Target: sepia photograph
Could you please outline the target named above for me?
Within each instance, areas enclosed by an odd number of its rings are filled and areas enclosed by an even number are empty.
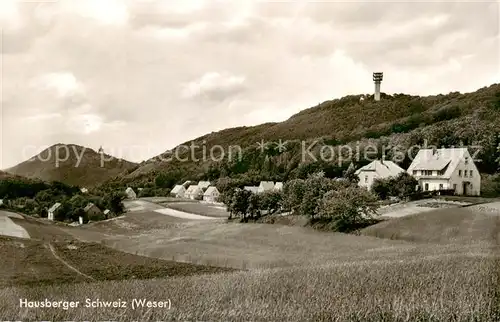
[[[0,321],[332,321],[381,322],[500,321],[500,2],[496,0],[321,0],[0,0]]]

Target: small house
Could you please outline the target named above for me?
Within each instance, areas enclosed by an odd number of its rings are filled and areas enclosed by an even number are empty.
[[[102,216],[103,213],[102,212],[95,204],[91,203],[89,203],[84,209],[85,213],[87,214],[87,218],[89,218],[89,219],[98,217]]]
[[[375,160],[357,170],[355,173],[359,178],[358,184],[360,187],[364,187],[370,190],[372,186],[375,179],[385,179],[391,177],[395,177],[402,173],[406,171],[400,167],[392,161],[388,161],[381,159],[383,160]]]
[[[262,193],[268,191],[270,191],[274,189],[274,182],[272,181],[261,181],[259,186],[258,189],[258,193]]]
[[[276,182],[274,186],[274,190],[278,191],[282,191],[283,187],[283,182]]]
[[[103,213],[107,218],[108,214],[110,214],[110,210],[109,209],[105,209],[103,212]]]
[[[185,197],[190,199],[195,200],[199,199],[203,196],[203,192],[198,185],[190,185],[186,191],[185,193]]]
[[[244,186],[244,190],[249,191],[255,194],[257,194],[259,189],[259,187],[257,186]]]
[[[84,187],[80,189],[81,193],[85,193],[83,194],[88,193],[88,189]]]
[[[220,195],[219,191],[218,190],[215,186],[211,186],[207,188],[203,195],[203,200],[207,202],[213,203],[217,202],[218,198]]]
[[[128,187],[125,191],[126,194],[129,199],[136,199],[137,197],[137,196],[134,190],[130,187]]]
[[[53,221],[54,219],[54,214],[57,209],[61,206],[61,203],[55,203],[53,206],[48,209],[48,220],[49,220]]]
[[[209,187],[210,186],[210,182],[208,181],[200,181],[198,184],[198,185],[201,189],[205,189]]]
[[[173,196],[177,198],[184,198],[186,190],[184,186],[182,185],[177,185],[171,190],[170,194]]]

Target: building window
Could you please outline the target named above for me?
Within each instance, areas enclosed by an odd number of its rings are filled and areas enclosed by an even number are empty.
[[[465,163],[467,166],[469,159],[468,157],[465,157]]]
[[[469,175],[472,179],[473,175],[473,170],[470,170],[470,175]]]
[[[457,184],[453,184],[453,189],[456,193],[457,188]]]
[[[443,190],[443,184],[439,184],[439,190]]]
[[[413,170],[413,175],[417,175],[417,171],[415,170]]]
[[[369,176],[365,175],[365,183],[369,182],[368,181],[368,177]]]
[[[464,170],[464,177],[467,177],[467,172],[468,174],[467,170]]]
[[[427,183],[425,183],[424,190],[427,191],[429,190],[429,184]]]
[[[459,176],[462,177],[462,170],[459,170]]]

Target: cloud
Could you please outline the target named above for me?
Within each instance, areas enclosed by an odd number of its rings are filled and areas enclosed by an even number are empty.
[[[499,3],[425,2],[280,2],[150,1],[104,0],[84,1],[70,0],[39,4],[1,1],[0,6],[0,24],[3,29],[2,54],[2,152],[0,169],[10,166],[24,159],[19,147],[30,145],[43,146],[64,142],[86,145],[97,149],[100,145],[122,152],[124,157],[140,161],[200,135],[229,127],[284,120],[295,113],[323,101],[355,93],[370,93],[373,89],[371,72],[384,71],[383,91],[389,93],[434,94],[455,91],[471,91],[499,80],[500,39],[498,31]],[[141,154],[130,152],[132,146],[142,146]]]

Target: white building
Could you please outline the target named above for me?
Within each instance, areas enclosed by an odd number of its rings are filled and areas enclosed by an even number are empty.
[[[57,209],[61,206],[61,203],[55,203],[53,206],[48,209],[48,220],[49,220],[53,221],[54,219],[54,214]]]
[[[481,180],[479,172],[471,156],[466,148],[444,148],[442,149],[421,149],[418,153],[407,171],[418,180],[420,186],[423,191],[430,191],[448,189],[453,189],[457,195],[480,195],[480,190]]]
[[[244,190],[250,191],[251,192],[255,194],[257,194],[259,189],[259,187],[257,186],[244,186]]]
[[[274,189],[274,182],[272,181],[261,181],[259,186],[258,189],[258,193],[262,193],[266,191],[270,191]]]
[[[83,193],[88,193],[88,189],[84,187],[79,190]]]
[[[355,173],[359,178],[358,186],[365,187],[370,190],[372,186],[375,179],[383,179],[396,176],[406,171],[400,167],[395,163],[391,161],[381,160],[375,160],[369,164],[362,167],[355,172]]]
[[[105,209],[103,213],[105,216],[109,216],[107,215],[111,212],[110,211],[109,209]]]
[[[203,195],[203,200],[207,202],[213,203],[217,202],[217,200],[220,195],[219,191],[218,190],[215,186],[211,186],[207,188]]]
[[[184,198],[186,190],[184,186],[182,185],[177,185],[171,190],[170,194],[177,198]]]
[[[274,190],[281,191],[283,188],[283,182],[276,182],[274,186]]]
[[[200,189],[198,185],[190,185],[186,191],[185,193],[185,197],[193,200],[198,199],[203,196],[203,192],[201,188]]]
[[[199,181],[198,186],[199,187],[202,189],[208,188],[210,186],[210,182],[208,181]]]
[[[128,198],[131,199],[136,199],[137,197],[136,193],[135,192],[131,187],[128,187],[125,192]]]

